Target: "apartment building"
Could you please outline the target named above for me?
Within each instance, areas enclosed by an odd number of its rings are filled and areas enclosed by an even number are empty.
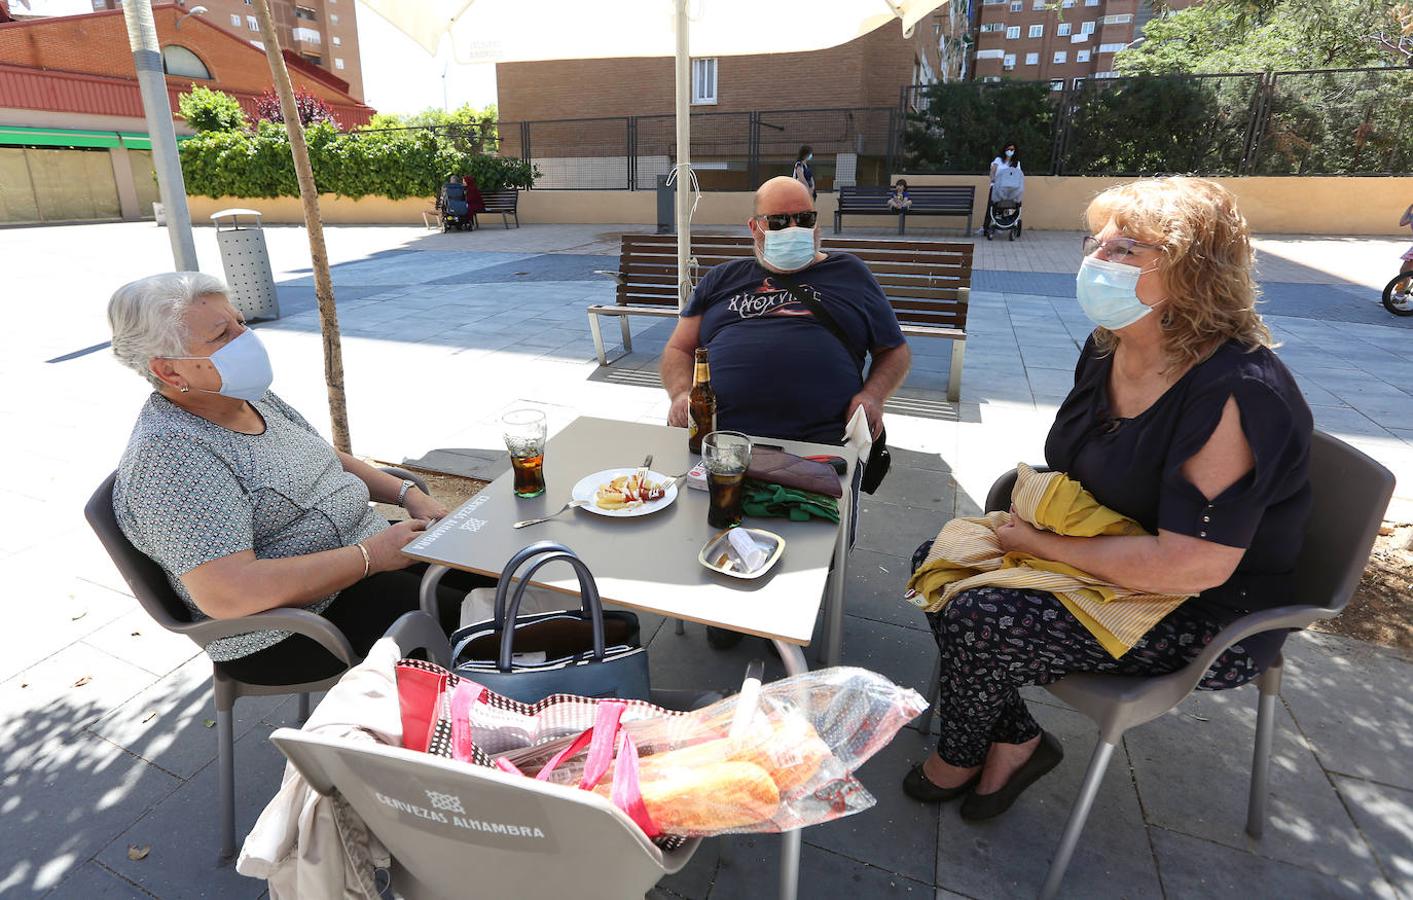
[[[364,97],[359,50],[355,0],[271,0],[271,8],[282,48],[323,69],[347,84],[347,93],[361,101]],[[176,5],[191,8],[202,5],[207,11],[202,18],[262,48],[259,24],[250,0],[187,0]],[[34,17],[71,14],[74,3],[65,0],[7,0],[10,14],[18,20]],[[121,9],[121,0],[90,0],[93,11]]]
[[[1046,80],[1069,86],[1081,79],[1117,77],[1113,56],[1133,42],[1154,13],[1150,0],[1059,0],[972,0],[975,15],[972,78],[985,81],[1009,78],[1024,80]],[[1197,0],[1170,0],[1164,5],[1172,10],[1187,7]]]

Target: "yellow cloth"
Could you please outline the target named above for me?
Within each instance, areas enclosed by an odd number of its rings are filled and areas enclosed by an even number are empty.
[[[979,586],[1044,590],[1053,593],[1116,659],[1121,657],[1148,631],[1189,596],[1146,594],[1110,584],[1070,566],[1020,553],[1004,553],[999,544],[995,530],[1011,521],[1009,512],[994,512],[982,517],[956,518],[945,524],[923,564],[908,582],[910,601],[927,612],[937,611],[959,593]],[[1076,481],[1059,472],[1040,473],[1021,463],[1011,503],[1019,516],[1034,526],[1062,535],[1079,537],[1141,535],[1148,533],[1136,522],[1103,506]]]

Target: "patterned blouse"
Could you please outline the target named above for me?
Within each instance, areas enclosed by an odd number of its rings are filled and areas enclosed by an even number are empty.
[[[333,448],[299,414],[270,391],[252,405],[266,422],[265,432],[256,436],[235,432],[188,412],[154,391],[142,409],[118,469],[113,499],[117,522],[134,546],[159,564],[196,621],[207,618],[192,599],[179,577],[204,563],[249,549],[262,559],[299,556],[351,545],[384,530],[389,525],[370,510],[368,488],[358,477],[345,472]],[[206,651],[215,662],[240,658],[273,645],[292,633],[268,629],[220,639],[207,646]],[[304,608],[320,614],[338,594],[332,594]]]

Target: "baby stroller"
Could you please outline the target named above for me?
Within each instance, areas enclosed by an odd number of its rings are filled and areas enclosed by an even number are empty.
[[[442,233],[454,230],[473,230],[475,226],[475,217],[471,214],[464,185],[458,180],[444,184],[438,206],[441,213]]]
[[[1021,235],[1022,229],[1021,211],[1024,188],[1024,176],[1019,166],[1003,166],[998,168],[992,185],[984,230],[987,239],[991,240],[994,232],[1001,230],[1009,231],[1009,239],[1014,240]]]

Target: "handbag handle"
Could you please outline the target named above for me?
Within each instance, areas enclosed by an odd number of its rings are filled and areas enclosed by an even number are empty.
[[[549,563],[562,560],[570,564],[578,578],[581,597],[581,614],[590,619],[592,627],[593,658],[602,663],[606,653],[602,606],[594,579],[586,564],[568,548],[552,542],[543,542],[523,549],[513,557],[497,589],[497,612],[495,626],[501,633],[497,665],[498,670],[505,673],[511,672],[515,623],[524,593],[536,571]],[[502,614],[501,601],[510,573],[528,558],[533,560],[521,579]]]
[[[536,556],[553,551],[574,555],[571,549],[557,542],[545,540],[529,545],[516,552],[504,566],[495,593],[493,618],[496,628],[503,628],[508,597],[518,568],[528,560]],[[516,588],[517,594],[528,580],[528,573]],[[587,607],[581,607],[587,613]]]

